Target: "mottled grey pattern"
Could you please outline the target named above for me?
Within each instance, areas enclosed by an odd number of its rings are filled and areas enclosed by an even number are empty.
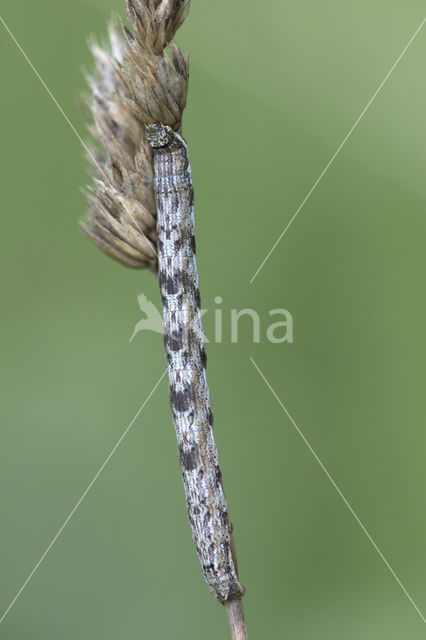
[[[159,274],[164,320],[164,339],[169,376],[170,398],[178,445],[180,461],[192,533],[205,579],[212,592],[221,603],[242,595],[244,591],[238,580],[231,542],[231,525],[228,518],[227,506],[223,491],[217,450],[212,431],[213,419],[206,376],[206,358],[201,320],[199,288],[195,254],[193,188],[186,144],[181,136],[165,125],[152,125],[147,127],[146,134],[154,154],[154,184],[157,202],[157,223]]]

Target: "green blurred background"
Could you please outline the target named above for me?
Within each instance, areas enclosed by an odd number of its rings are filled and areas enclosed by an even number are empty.
[[[195,1],[177,42],[191,50],[192,75],[183,131],[189,143],[196,191],[197,241],[206,333],[213,335],[215,296],[223,297],[224,342],[208,345],[210,383],[226,491],[234,523],[250,638],[278,639],[423,639],[424,623],[249,360],[251,354],[421,611],[426,610],[424,486],[424,253],[426,188],[426,26],[422,30],[253,284],[248,282],[424,17],[424,2],[379,0]],[[77,223],[86,210],[80,190],[89,180],[78,140],[0,23],[2,228],[1,235],[1,470],[0,617],[164,370],[161,335],[143,332],[128,344],[134,325],[140,318],[137,293],[159,300],[155,279],[147,272],[129,272],[102,255],[80,234]],[[145,638],[228,638],[226,615],[204,586],[189,531],[164,380],[0,627],[0,638],[7,640],[107,640]],[[2,0],[1,14],[77,130],[86,137],[76,97],[85,84],[80,67],[91,67],[86,38],[91,34],[104,35],[112,11],[123,13],[124,0],[24,1]],[[272,345],[265,340],[269,309],[286,307],[294,317],[294,344]],[[229,309],[257,309],[262,321],[262,343],[253,345],[249,320],[242,321],[239,344],[230,344]]]

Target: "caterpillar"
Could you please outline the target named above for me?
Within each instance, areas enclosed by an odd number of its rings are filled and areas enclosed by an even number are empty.
[[[194,194],[187,145],[183,138],[168,125],[152,124],[146,126],[145,133],[153,152],[154,186],[157,205],[157,222],[159,278],[164,326],[164,344],[168,368],[170,401],[177,440],[180,464],[192,534],[205,580],[210,590],[221,603],[241,597],[245,591],[239,582],[232,544],[232,526],[229,519],[217,449],[213,434],[213,418],[206,375],[206,354],[201,320],[199,287],[194,230]]]

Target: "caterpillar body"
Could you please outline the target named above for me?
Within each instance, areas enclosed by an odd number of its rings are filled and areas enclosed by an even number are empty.
[[[157,224],[159,277],[164,324],[164,343],[168,368],[170,400],[192,534],[206,582],[210,590],[222,604],[245,593],[238,579],[231,538],[232,526],[229,520],[217,450],[213,434],[213,418],[206,375],[206,354],[201,320],[199,287],[195,251],[194,224],[194,197],[187,145],[181,136],[166,125],[155,124],[146,126],[146,137],[153,151],[154,185],[157,204]]]

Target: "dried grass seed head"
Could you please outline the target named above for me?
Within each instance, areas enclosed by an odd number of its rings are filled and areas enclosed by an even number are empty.
[[[123,37],[112,24],[110,28],[110,43],[105,48],[92,41],[91,48],[95,63],[94,74],[86,76],[91,92],[88,102],[92,117],[89,129],[100,152],[95,149],[90,152],[90,160],[98,175],[88,193],[89,213],[81,226],[85,234],[105,253],[129,267],[158,269],[156,249],[156,208],[153,184],[152,152],[144,133],[146,125],[160,123],[180,131],[183,111],[186,104],[189,70],[189,57],[182,54],[176,44],[169,44],[188,13],[191,0],[126,0],[128,17],[133,30],[123,27]]]
[[[128,17],[133,31],[124,26],[123,28],[126,39],[126,52],[122,61],[118,63],[117,68],[122,84],[121,97],[130,108],[135,116],[146,124],[159,123],[167,124],[177,131],[181,127],[182,115],[187,100],[189,69],[189,55],[183,56],[176,44],[170,44],[177,30],[183,22],[189,10],[191,0],[126,0]]]
[[[154,192],[151,150],[145,138],[143,123],[137,119],[121,96],[123,89],[115,65],[123,59],[126,43],[124,39],[112,25],[110,31],[110,43],[108,48],[102,48],[95,41],[90,45],[95,63],[95,73],[87,78],[92,93],[88,101],[93,120],[89,128],[102,153],[92,150],[90,160],[98,174],[87,196],[89,207],[87,219],[81,223],[82,230],[101,250],[121,263],[132,268],[148,268],[157,271],[156,240],[156,209]]]

